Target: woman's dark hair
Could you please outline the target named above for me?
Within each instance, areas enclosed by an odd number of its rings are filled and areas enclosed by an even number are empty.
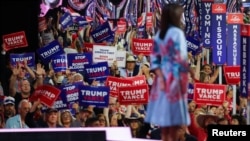
[[[234,114],[234,116],[233,114],[231,119],[237,119],[239,123],[239,125],[246,125],[247,123],[247,122],[244,116],[238,114]]]
[[[96,117],[90,117],[92,118],[88,118],[85,123],[86,128],[87,127],[89,127],[93,126],[93,124],[97,121],[98,121],[100,120]]]
[[[72,46],[71,45],[72,42],[70,38],[66,38],[66,39],[65,43],[66,47]]]
[[[100,121],[100,117],[101,119],[103,117],[105,121],[105,126],[109,126],[107,124],[106,116],[102,113],[101,113],[96,116]]]
[[[229,123],[228,119],[224,117],[223,118],[219,118],[217,121],[217,124],[222,124],[219,122],[228,121],[228,123]]]
[[[160,38],[162,39],[164,38],[166,33],[170,26],[173,26],[181,28],[181,18],[184,11],[183,7],[181,5],[173,3],[169,4],[167,4],[163,7],[161,15],[160,30],[161,30],[160,34]]]
[[[206,67],[210,67],[212,71],[212,69],[213,67],[209,64],[205,64],[202,66],[202,70],[206,69],[204,68]]]

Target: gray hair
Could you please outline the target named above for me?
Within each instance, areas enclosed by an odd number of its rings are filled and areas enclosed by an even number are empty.
[[[18,106],[19,110],[21,108],[23,103],[28,103],[31,109],[32,103],[31,105],[31,101],[30,103],[27,99],[23,99],[19,102]]]
[[[84,79],[83,75],[79,73],[75,73],[73,76],[73,81],[75,81],[75,80],[78,75],[81,79],[82,81]]]

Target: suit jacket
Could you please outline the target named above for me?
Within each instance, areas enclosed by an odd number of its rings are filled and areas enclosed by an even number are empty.
[[[119,68],[120,73],[120,77],[128,77],[127,70],[126,68]],[[139,73],[140,67],[139,65],[135,65],[135,67],[132,73],[133,73],[132,76],[135,76]]]

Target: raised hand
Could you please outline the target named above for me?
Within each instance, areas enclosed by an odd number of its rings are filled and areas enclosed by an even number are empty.
[[[15,77],[16,76],[20,73],[21,69],[21,66],[18,64],[15,66],[10,67],[12,68],[12,73]]]
[[[92,84],[90,85],[94,86],[98,86],[99,82],[100,81],[93,80]]]
[[[142,65],[141,69],[142,71],[145,75],[149,75],[150,74],[150,70],[147,66],[143,65]]]
[[[44,65],[43,67],[42,64],[38,63],[36,67],[36,74],[40,76],[43,75],[45,75]]]
[[[27,59],[24,59],[23,64],[25,69],[27,69],[29,67],[27,61]]]
[[[138,56],[138,62],[142,62],[143,60],[144,54],[142,53],[141,52]]]

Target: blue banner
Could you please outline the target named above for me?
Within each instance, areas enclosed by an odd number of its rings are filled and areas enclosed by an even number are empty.
[[[145,25],[138,27],[137,34],[137,38],[146,38],[146,36]]]
[[[202,13],[202,0],[196,0],[194,1],[196,9],[197,13],[196,11],[198,18],[197,22],[199,27],[198,28],[199,33],[199,37],[201,37],[202,32],[201,34],[202,28],[202,22],[201,21],[203,20]]]
[[[67,67],[67,59],[65,54],[60,54],[62,55],[57,55],[52,58],[51,64],[53,68],[54,72],[62,72],[66,71]]]
[[[73,20],[70,14],[71,13],[66,13],[68,12],[64,13],[62,17],[60,19],[60,21],[59,21],[63,29],[65,29],[71,25],[73,24]]]
[[[201,4],[201,11],[202,9],[201,17],[203,17],[201,21],[201,34],[203,47],[207,48],[211,48],[212,44],[211,46],[212,31],[211,33],[212,29],[212,25],[213,23],[214,25],[214,21],[212,24],[212,4],[214,2],[210,1],[205,1],[203,0]]]
[[[62,100],[69,104],[71,103],[75,103],[75,102],[79,101],[79,91],[78,86],[80,85],[76,84],[67,84],[69,85],[65,85],[60,87]]]
[[[245,7],[250,7],[250,2],[246,2],[242,1],[242,6]]]
[[[37,53],[42,61],[43,63],[48,64],[54,56],[62,54],[64,54],[64,51],[60,44],[59,44],[57,40],[55,40],[51,42],[47,45],[43,47],[38,49],[37,52]]]
[[[232,24],[228,24],[227,29],[228,29],[227,34],[228,35],[227,38],[228,43],[227,44],[227,65],[230,66],[240,65],[240,60],[241,44],[241,37],[240,33],[241,33],[240,27],[241,29],[240,25]]]
[[[184,9],[185,23],[185,27],[186,35],[190,35],[192,30],[192,25],[191,16],[195,16],[191,14],[192,12],[192,3],[193,5],[192,0],[186,0],[185,8]]]
[[[109,71],[108,62],[100,62],[98,63],[86,65],[84,65],[84,71],[87,77],[89,83],[90,83],[94,80],[103,82],[103,80],[104,82],[109,75],[110,75]]]
[[[12,66],[16,66],[17,62],[18,63],[24,64],[25,59],[27,61],[27,65],[32,68],[36,67],[35,66],[35,54],[33,53],[29,53],[15,54],[11,53],[10,56],[10,62]]]
[[[212,49],[213,63],[217,65],[223,65],[226,63],[227,59],[227,54],[226,41],[227,41],[225,33],[226,33],[226,14],[224,13],[215,13],[217,14],[212,14],[212,41]]]
[[[196,55],[202,52],[202,48],[200,46],[200,42],[197,40],[189,36],[187,38],[186,36],[187,44],[188,52],[191,52],[193,54],[191,55]]]
[[[240,84],[241,90],[241,96],[247,98],[250,94],[248,94],[248,83],[250,83],[250,54],[249,56],[250,50],[250,25],[242,25],[241,32],[241,45],[242,49],[241,54],[241,72],[240,76],[241,80],[241,86]]]
[[[84,65],[92,64],[92,53],[80,53],[82,54],[78,53],[80,54],[70,53],[72,54],[67,54],[68,68],[69,69],[72,71],[77,71],[75,72],[83,71],[84,67]]]
[[[75,22],[78,23],[79,27],[83,27],[89,24],[88,23],[88,22],[84,17],[78,16],[75,18]]]
[[[108,107],[109,103],[109,98],[110,88],[107,86],[97,86],[99,87],[91,86],[85,86],[81,85],[80,87],[79,85],[79,104],[85,106],[89,105],[93,105],[97,107]]]
[[[100,43],[104,41],[106,41],[113,42],[114,40],[114,36],[113,32],[110,27],[108,22],[105,22],[105,23],[98,27],[93,31],[92,30],[91,35],[95,43]]]
[[[248,64],[248,72],[247,70],[248,74],[248,84],[250,85],[249,82],[250,84],[250,55],[249,57],[250,51],[250,36],[248,39],[248,50],[245,52],[248,54],[247,58],[248,62],[247,60]],[[249,88],[248,92],[250,90],[250,86],[247,87]],[[248,93],[249,95],[250,97],[250,93]]]

